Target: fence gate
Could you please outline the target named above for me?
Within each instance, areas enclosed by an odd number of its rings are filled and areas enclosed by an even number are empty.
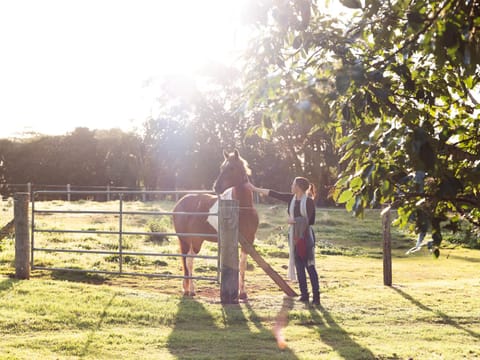
[[[126,236],[150,236],[155,235],[164,237],[169,236],[195,235],[207,238],[218,238],[217,234],[196,234],[188,233],[125,231],[124,226],[125,216],[172,216],[174,212],[156,211],[124,211],[125,196],[141,196],[145,194],[160,195],[170,195],[212,193],[207,191],[140,191],[123,191],[119,192],[93,191],[40,191],[32,191],[31,202],[31,270],[71,271],[75,272],[146,276],[151,277],[184,278],[199,280],[219,281],[220,275],[219,252],[220,246],[218,246],[216,255],[212,256],[150,252],[141,252],[129,251],[124,241]],[[186,277],[182,275],[178,275],[163,273],[148,273],[125,271],[125,260],[133,256],[158,257],[188,257],[217,260],[217,271],[215,277],[201,276],[194,276]],[[42,252],[55,253],[68,253],[105,255],[118,258],[118,268],[114,270],[84,269],[65,267],[49,266],[36,263],[36,255]],[[100,230],[90,229],[84,230],[47,228],[36,222],[36,218],[40,215],[53,215],[56,214],[87,215],[101,215],[118,217],[117,230]],[[110,249],[86,249],[56,248],[45,246],[37,246],[36,235],[40,233],[61,234],[90,234],[95,235],[104,234],[117,236],[116,244],[111,244]],[[42,209],[41,202],[36,200],[50,195],[57,198],[62,195],[70,197],[73,193],[82,196],[103,195],[111,197],[113,193],[118,199],[118,210],[76,210]],[[183,212],[176,214],[202,216],[218,216],[218,213],[191,213]]]

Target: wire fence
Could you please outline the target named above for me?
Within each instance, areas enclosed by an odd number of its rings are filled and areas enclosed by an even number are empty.
[[[5,198],[13,197],[13,194],[17,192],[26,192],[30,194],[30,200],[36,192],[36,201],[62,200],[67,201],[89,200],[96,201],[111,201],[119,199],[119,194],[122,193],[124,201],[140,201],[145,202],[149,201],[166,200],[178,201],[181,195],[187,194],[190,190],[172,189],[151,189],[144,187],[128,187],[108,185],[83,185],[61,184],[54,185],[50,184],[37,184],[33,183],[17,184],[6,184],[0,184],[0,195]],[[254,202],[258,204],[262,201],[258,194],[254,193]]]
[[[108,185],[94,185],[50,184],[37,184],[33,183],[17,184],[12,184],[6,183],[0,185],[0,194],[5,198],[12,197],[15,192],[26,192],[30,194],[30,198],[33,198],[33,194],[36,193],[36,201],[56,200],[73,201],[81,200],[108,201],[118,200],[120,193],[124,194],[123,200],[128,201],[137,201],[178,200],[180,195],[188,191],[166,189],[166,190],[151,189],[144,187],[129,187]]]
[[[212,193],[208,191],[168,191],[126,190],[122,191],[116,190],[105,191],[69,190],[69,195],[84,197],[88,195],[97,195],[103,198],[110,196],[118,201],[118,210],[99,210],[83,209],[79,210],[41,209],[37,208],[37,198],[44,199],[50,197],[56,198],[68,196],[65,190],[39,190],[32,192],[31,203],[31,268],[39,270],[64,271],[127,275],[139,275],[151,277],[183,278],[201,280],[219,281],[218,247],[216,256],[211,256],[187,254],[178,254],[144,251],[129,251],[129,247],[125,246],[124,240],[126,236],[134,237],[153,236],[165,237],[170,236],[197,236],[207,239],[218,239],[218,234],[192,233],[129,231],[125,229],[124,222],[126,216],[147,216],[152,217],[177,215],[182,216],[218,216],[218,212],[181,212],[159,211],[128,211],[124,209],[124,199],[133,196],[176,196],[186,194],[197,194]],[[164,273],[128,271],[124,270],[125,260],[130,256],[157,257],[191,257],[203,259],[216,260],[217,264],[216,276],[187,276]],[[95,269],[97,268],[81,269],[71,267],[47,266],[36,263],[37,253],[64,253],[114,256],[118,261],[118,269]],[[116,244],[113,244],[112,249],[101,249],[67,248],[51,247],[47,245],[37,246],[37,235],[42,233],[55,234],[80,234],[117,236]],[[40,216],[47,216],[52,214],[63,215],[68,214],[77,216],[82,215],[93,215],[114,216],[117,220],[117,229],[102,230],[90,229],[59,229],[55,226],[38,224],[36,220]]]

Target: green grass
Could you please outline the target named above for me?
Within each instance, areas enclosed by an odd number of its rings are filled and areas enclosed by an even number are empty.
[[[480,252],[459,247],[452,248],[445,244],[439,259],[434,259],[425,249],[407,258],[403,253],[414,244],[413,236],[393,230],[393,287],[383,287],[381,251],[381,225],[378,211],[368,211],[364,220],[356,219],[340,210],[319,208],[317,215],[317,266],[321,279],[321,308],[310,307],[284,297],[271,280],[250,259],[247,274],[248,303],[224,306],[220,304],[218,284],[206,281],[197,281],[197,295],[194,299],[181,297],[181,280],[62,272],[34,271],[29,281],[12,280],[14,252],[13,239],[1,240],[0,266],[0,359],[356,359],[480,359],[480,279],[478,275]],[[256,247],[276,270],[284,275],[288,251],[285,238],[285,207],[259,206],[261,222]],[[50,246],[114,249],[119,238],[38,233],[38,241]],[[119,220],[85,216],[62,217],[49,215],[37,220],[47,226],[62,228],[115,228]],[[82,268],[95,264],[99,268],[113,268],[118,264],[107,257],[75,256],[68,254],[41,254],[37,260],[52,266],[62,264]],[[157,271],[181,272],[179,260],[171,256],[160,258],[132,257],[127,265],[144,272]],[[147,236],[127,239],[129,251],[155,250],[171,254],[178,252],[178,244],[173,238],[166,242],[149,241]],[[54,203],[38,204],[48,208],[78,208],[112,209],[117,203]],[[283,330],[288,346],[284,351],[279,350],[272,332],[274,325],[283,321],[285,325]],[[146,210],[171,209],[171,202],[145,204],[129,202],[128,207]],[[13,210],[10,202],[0,202],[1,225],[9,221]],[[196,267],[201,275],[214,273],[214,261],[197,261]],[[131,219],[126,225],[133,229],[148,229],[149,219]],[[205,243],[204,253],[215,253],[215,244]]]

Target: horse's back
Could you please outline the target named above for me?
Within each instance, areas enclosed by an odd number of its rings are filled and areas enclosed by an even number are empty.
[[[176,203],[174,207],[173,212],[207,212],[213,205],[217,199],[217,197],[213,195],[209,194],[189,194],[184,196]]]

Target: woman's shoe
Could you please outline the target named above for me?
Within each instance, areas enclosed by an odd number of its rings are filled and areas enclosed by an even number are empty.
[[[309,295],[307,294],[305,294],[301,296],[301,297],[297,300],[301,302],[308,303],[309,301]]]
[[[321,294],[317,293],[313,295],[312,305],[318,305],[316,306],[320,305],[320,295]]]

